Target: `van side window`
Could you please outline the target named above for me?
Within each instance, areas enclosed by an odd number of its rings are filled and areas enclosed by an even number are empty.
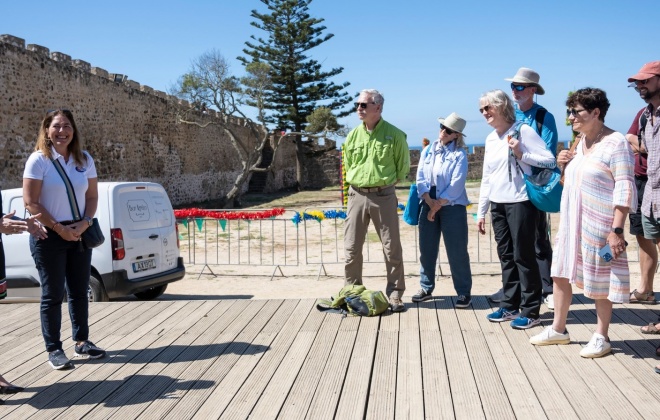
[[[20,197],[15,197],[11,198],[9,205],[9,212],[16,210],[15,216],[22,218],[28,217],[28,212],[24,205],[24,202],[22,196],[18,196]]]

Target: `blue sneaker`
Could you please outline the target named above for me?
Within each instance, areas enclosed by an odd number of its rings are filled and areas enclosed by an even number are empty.
[[[540,318],[532,319],[534,318],[528,318],[523,316],[519,316],[510,323],[511,327],[514,329],[518,329],[520,330],[527,329],[540,324]]]
[[[498,310],[488,315],[487,314],[487,319],[491,322],[501,322],[517,318],[519,314],[519,310],[509,311],[503,308],[499,308]]]

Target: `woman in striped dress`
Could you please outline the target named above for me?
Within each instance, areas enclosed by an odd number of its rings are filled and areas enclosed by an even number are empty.
[[[595,300],[597,319],[596,330],[588,344],[581,350],[580,355],[587,358],[601,357],[611,351],[608,335],[613,303],[625,303],[629,301],[629,272],[623,228],[628,211],[634,211],[637,203],[636,192],[633,175],[634,163],[632,150],[623,135],[605,126],[604,119],[610,104],[603,90],[592,88],[583,88],[571,94],[567,101],[567,116],[575,131],[580,133],[577,139],[578,144],[574,151],[564,150],[558,155],[558,163],[565,171],[559,227],[555,242],[551,273],[553,277],[555,306],[553,325],[548,327],[541,333],[529,339],[534,345],[567,344],[571,340],[565,325],[572,297],[572,284],[584,290],[584,296]],[[606,254],[600,250],[609,245],[611,259],[601,257]]]

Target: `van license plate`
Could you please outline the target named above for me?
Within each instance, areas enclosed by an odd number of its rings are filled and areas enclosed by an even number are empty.
[[[150,259],[146,260],[140,261],[132,263],[133,267],[133,272],[138,272],[156,268],[156,264],[155,259]]]

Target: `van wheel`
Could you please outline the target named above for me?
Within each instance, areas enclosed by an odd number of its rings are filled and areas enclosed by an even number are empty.
[[[135,296],[140,300],[152,300],[157,298],[161,296],[166,290],[167,284],[155,287],[154,287],[141,292],[135,293]]]
[[[100,279],[91,274],[88,290],[88,298],[89,302],[105,302],[110,301],[105,291]]]

